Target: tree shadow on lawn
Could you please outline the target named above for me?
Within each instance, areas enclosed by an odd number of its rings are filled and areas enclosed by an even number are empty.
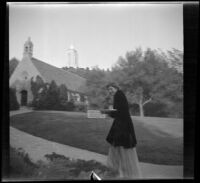
[[[23,114],[11,117],[10,120],[10,124],[14,127],[18,129],[39,137],[52,141],[71,146],[78,148],[83,149],[106,155],[108,154],[109,145],[105,140],[110,128],[112,124],[112,119],[90,119],[82,117],[72,116],[73,115],[68,116],[65,114],[33,112],[31,113]],[[183,138],[175,138],[157,129],[153,129],[138,120],[133,120],[137,141],[137,150],[139,159],[141,162],[145,162],[158,164],[173,165],[183,165]]]

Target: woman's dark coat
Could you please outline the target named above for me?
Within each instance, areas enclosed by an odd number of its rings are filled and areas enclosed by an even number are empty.
[[[122,91],[118,89],[114,96],[113,108],[117,110],[115,111],[113,111],[108,114],[114,119],[114,120],[110,130],[106,139],[111,145],[116,146],[123,146],[124,148],[128,148],[135,147],[137,143],[135,133],[134,128],[131,117],[129,111],[128,101],[127,101],[126,97]]]

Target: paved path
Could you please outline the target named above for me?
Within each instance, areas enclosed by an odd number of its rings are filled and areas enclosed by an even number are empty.
[[[102,163],[102,164],[106,164],[106,157],[107,156],[96,153],[85,150],[80,149],[65,145],[60,144],[43,139],[29,134],[16,129],[12,127],[10,127],[10,143],[12,147],[25,149],[23,150],[28,153],[32,161],[36,162],[40,160],[46,161],[45,154],[50,154],[53,152],[63,155],[67,157],[77,159],[92,160],[92,159]],[[182,178],[183,176],[183,166],[174,166],[158,165],[140,162],[141,169],[143,176],[144,179],[159,178],[157,179],[164,178]],[[24,109],[24,110],[12,112],[11,111],[10,116],[26,112],[31,112],[31,110],[28,110]]]

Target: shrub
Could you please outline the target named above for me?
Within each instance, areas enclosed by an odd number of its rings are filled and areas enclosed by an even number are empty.
[[[50,85],[46,93],[45,100],[42,102],[45,102],[45,105],[46,109],[53,110],[58,109],[60,105],[59,96],[59,91],[57,86],[55,82],[56,81],[52,81],[50,84]]]
[[[163,117],[168,117],[169,113],[166,109],[166,105],[162,103],[150,103],[146,104],[144,108],[145,112],[145,115],[148,116]]]
[[[67,87],[63,84],[62,84],[58,87],[59,97],[60,103],[61,105],[65,105],[66,101],[68,101],[68,92]]]
[[[90,103],[89,106],[89,108],[95,110],[97,110],[101,107],[96,103]]]
[[[71,159],[62,155],[57,154],[54,152],[51,154],[47,154],[44,156],[48,159],[48,163],[46,163],[40,160],[36,164],[31,162],[31,161],[28,155],[23,150],[10,147],[10,175],[9,177],[13,179],[13,178],[34,180],[35,179],[42,180],[51,179],[49,180],[62,179],[72,179],[77,180],[84,179],[89,180],[90,178],[90,173],[93,171],[99,175],[102,179],[113,178],[117,175],[116,172],[108,168],[100,163],[93,160],[87,161],[79,159]]]
[[[18,110],[20,106],[17,100],[16,95],[16,90],[14,88],[10,88],[9,91],[9,98],[10,110]]]
[[[33,93],[34,98],[32,102],[32,106],[33,106],[35,110],[58,110],[73,111],[75,108],[74,102],[72,101],[68,101],[67,90],[66,86],[65,85],[57,86],[54,80],[49,85],[48,83],[44,83],[40,77],[38,76],[35,83],[32,79],[31,82],[31,89]]]
[[[183,118],[183,102],[177,102],[175,103],[171,106],[167,108],[169,112],[169,113],[168,117],[173,118]]]
[[[131,115],[138,116],[140,116],[140,113],[138,104],[129,104],[130,110]]]
[[[73,101],[69,101],[68,103],[67,101],[64,107],[65,110],[68,111],[74,111],[75,107],[75,105]]]
[[[87,110],[87,106],[83,103],[78,103],[80,104],[76,104],[75,107],[76,111],[81,112],[86,112]]]
[[[117,174],[116,172],[96,161],[92,160],[87,161],[79,159],[75,160],[76,159],[69,159],[69,158],[62,155],[57,154],[54,152],[51,154],[46,154],[45,156],[49,161],[50,162],[47,168],[45,168],[41,169],[42,174],[45,174],[48,179],[50,178],[69,179],[90,179],[90,174],[93,170],[94,171],[102,178],[114,178]]]
[[[28,155],[28,154],[23,151],[19,150],[21,149],[16,149],[12,147],[10,147],[10,159],[9,163],[10,170],[9,175],[10,173],[10,178],[27,178],[34,177],[34,176],[36,173],[38,166],[32,162],[31,161]]]

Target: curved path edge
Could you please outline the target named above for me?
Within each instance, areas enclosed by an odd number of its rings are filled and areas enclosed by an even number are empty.
[[[10,127],[10,145],[16,149],[21,148],[27,153],[33,162],[36,162],[40,160],[44,161],[48,161],[45,157],[46,154],[50,154],[54,152],[57,154],[63,155],[69,158],[74,159],[80,159],[88,161],[89,160],[94,160],[106,165],[106,162],[107,156],[93,152],[73,147],[46,140],[29,134],[12,127]],[[165,179],[182,179],[183,177],[183,166],[177,166],[159,165],[147,163],[144,163],[140,162],[140,165],[144,180],[145,179],[160,179],[164,178]],[[11,116],[18,114],[29,112],[33,111],[31,110],[21,110],[19,111],[14,111],[10,113],[10,117]]]

